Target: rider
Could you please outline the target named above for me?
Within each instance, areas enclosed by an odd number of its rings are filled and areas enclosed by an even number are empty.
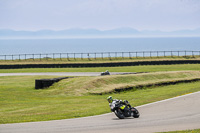
[[[130,109],[131,107],[131,106],[127,100],[122,101],[122,100],[115,99],[113,100],[112,96],[109,96],[107,99],[109,103],[109,106],[111,106],[113,102],[121,102],[119,103],[129,107]],[[111,109],[111,111],[112,111],[112,110]]]

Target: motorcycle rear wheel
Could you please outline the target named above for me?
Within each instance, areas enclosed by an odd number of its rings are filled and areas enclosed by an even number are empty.
[[[121,111],[122,110],[117,111],[119,110],[115,110],[114,112],[116,116],[120,119],[124,119],[125,117]]]

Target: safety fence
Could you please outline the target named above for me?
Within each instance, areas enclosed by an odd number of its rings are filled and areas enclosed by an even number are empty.
[[[0,60],[4,61],[11,60],[38,60],[69,60],[67,61],[74,60],[98,60],[111,59],[109,60],[116,59],[120,59],[131,58],[129,59],[136,58],[151,58],[170,57],[200,57],[200,51],[139,51],[137,52],[104,52],[86,53],[54,53],[36,54],[18,54],[4,55],[0,55]]]

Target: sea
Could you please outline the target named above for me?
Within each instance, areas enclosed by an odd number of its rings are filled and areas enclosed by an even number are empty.
[[[151,38],[146,37],[142,38],[87,38],[59,39],[1,39],[0,42],[0,55],[24,54],[34,54],[57,53],[83,53],[104,52],[126,52],[149,51],[186,51],[184,50],[191,51],[200,51],[200,37],[158,37],[160,38],[153,37]]]

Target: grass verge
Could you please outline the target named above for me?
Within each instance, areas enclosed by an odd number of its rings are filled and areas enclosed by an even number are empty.
[[[180,64],[178,65],[151,65],[137,66],[133,66],[115,67],[102,67],[84,68],[37,68],[19,69],[0,69],[0,73],[22,73],[39,72],[102,72],[106,70],[108,70],[111,72],[148,72],[165,71],[176,71],[191,70],[200,71],[200,64]]]
[[[158,132],[161,133],[200,133],[200,129],[195,129],[193,130],[187,130],[181,131],[177,131],[163,132]]]
[[[83,93],[81,87],[74,92],[63,88],[63,84],[73,84],[75,89],[82,85],[84,78],[88,78],[86,79],[92,81],[97,77],[82,77],[76,78],[80,81],[70,80],[63,80],[60,82],[55,84],[48,89],[40,90],[34,90],[34,80],[40,78],[45,78],[42,76],[21,76],[15,77],[0,77],[0,124],[9,123],[29,122],[38,121],[56,120],[61,119],[74,118],[102,114],[110,112],[110,109],[107,102],[106,97],[111,94],[97,95],[92,95],[87,93]],[[174,85],[155,87],[145,88],[137,90],[131,90],[118,93],[112,93],[112,97],[120,99],[127,99],[133,106],[137,106],[177,96],[194,92],[200,91],[200,82],[196,82],[192,83],[183,83]],[[143,75],[139,77],[132,78],[132,79],[124,77],[124,81],[121,81],[122,83],[135,81],[135,82],[147,80],[146,82],[152,79],[156,79],[156,75]],[[192,75],[195,77],[195,73],[188,73],[183,72],[174,75],[170,78],[171,72],[169,75],[161,74],[157,77],[161,78],[162,76],[167,77],[171,79],[181,77]],[[100,82],[100,84],[93,83],[96,87],[100,87],[108,83]],[[122,77],[111,77],[117,79],[111,83],[115,83],[123,79]]]

